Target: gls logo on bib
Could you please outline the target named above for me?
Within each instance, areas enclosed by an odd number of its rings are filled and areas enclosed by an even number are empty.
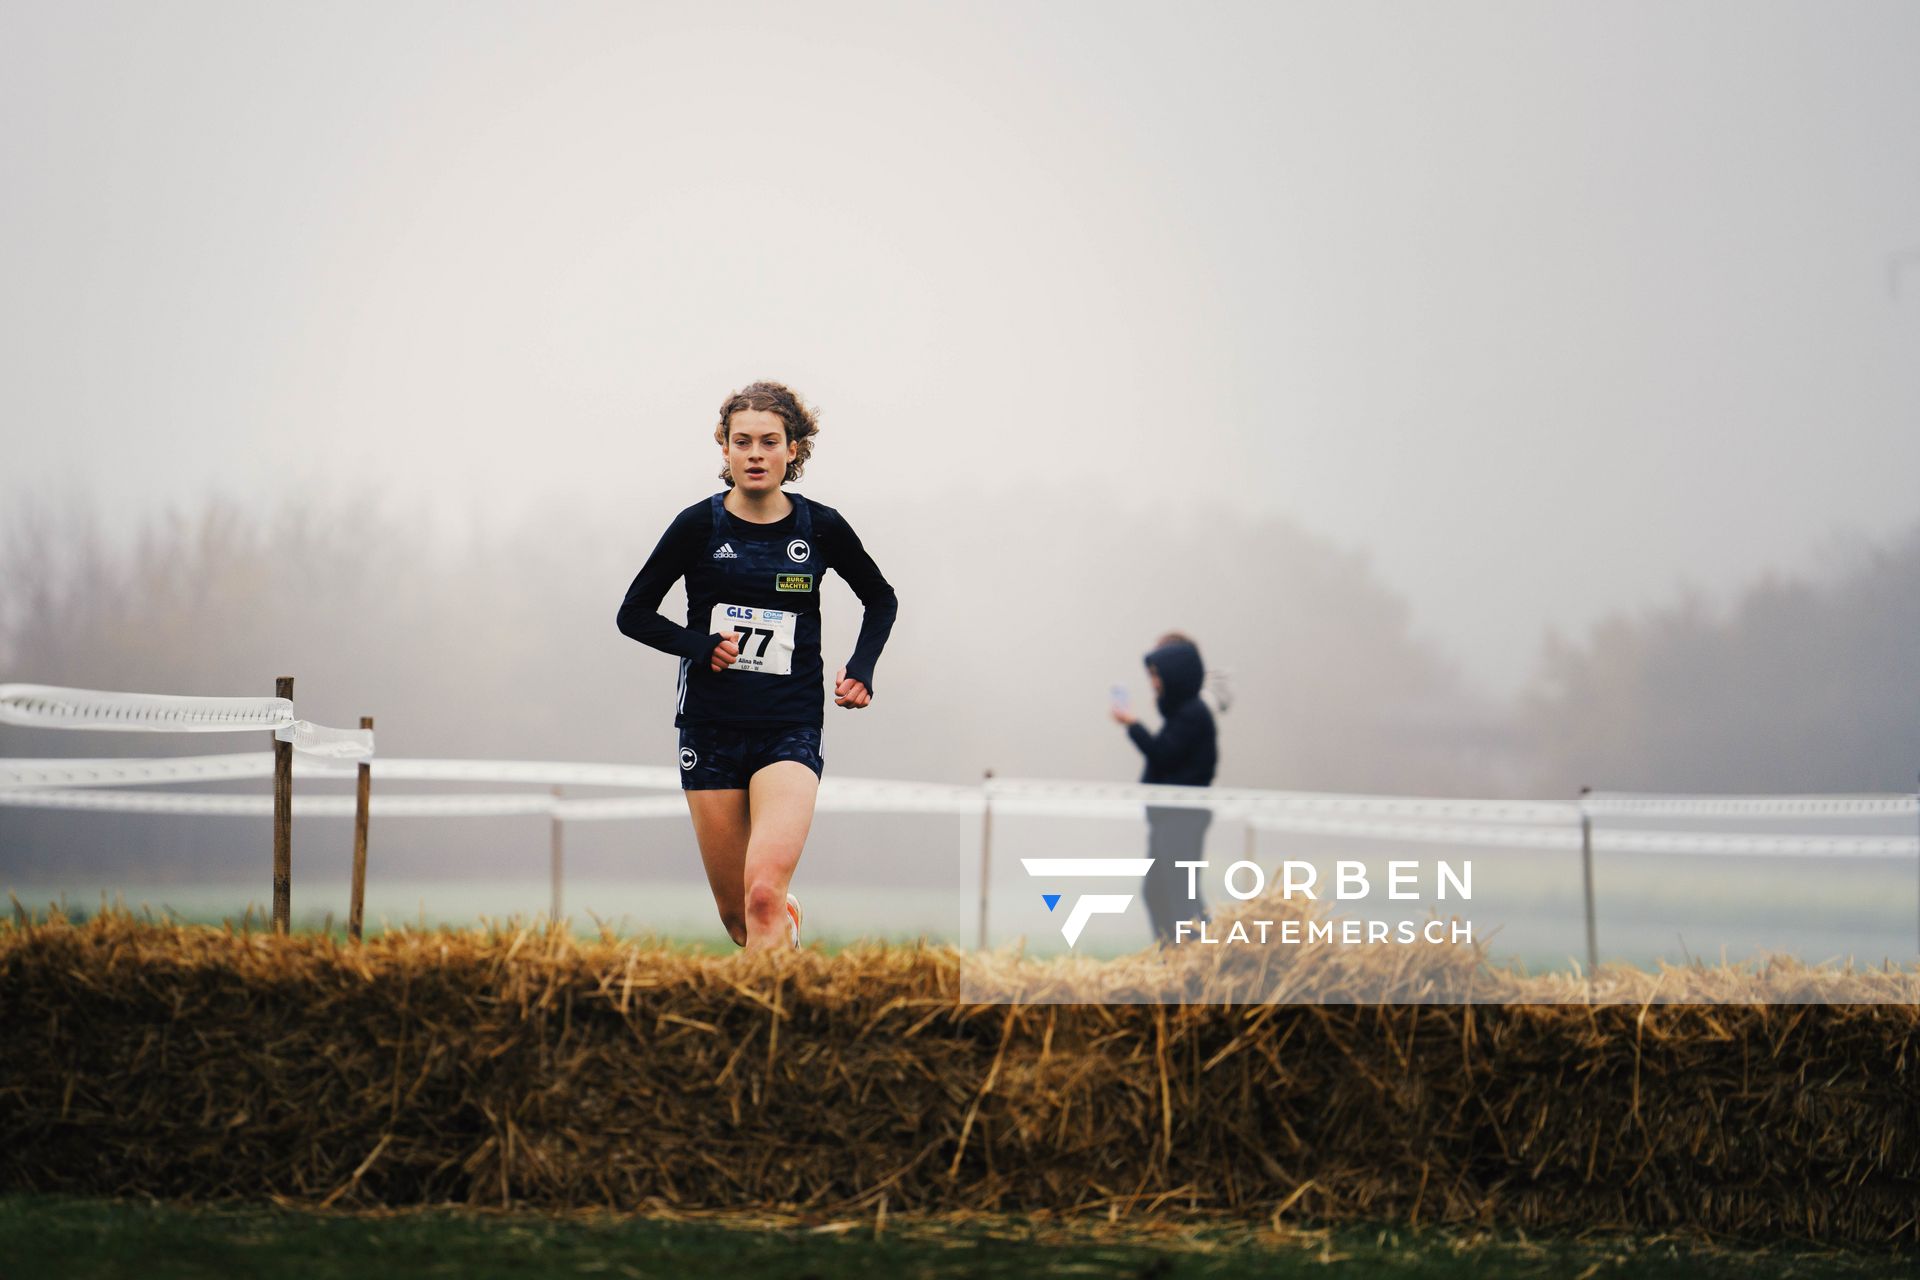
[[[760,673],[785,676],[791,674],[799,613],[788,610],[720,603],[714,606],[711,616],[710,630],[717,633],[736,633],[740,638],[737,658],[727,671],[731,673]]]

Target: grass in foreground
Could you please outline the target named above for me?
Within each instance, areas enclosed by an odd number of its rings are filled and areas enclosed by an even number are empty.
[[[647,1217],[588,1214],[542,1216],[443,1209],[355,1215],[269,1207],[191,1206],[11,1194],[0,1198],[0,1254],[11,1277],[78,1276],[150,1280],[248,1275],[354,1280],[386,1274],[532,1278],[569,1276],[672,1277],[701,1274],[803,1280],[809,1277],[953,1277],[1078,1276],[1184,1278],[1323,1276],[1546,1277],[1799,1277],[1911,1275],[1912,1259],[1849,1252],[1733,1249],[1671,1238],[1535,1240],[1518,1233],[1464,1233],[1377,1227],[1318,1230],[1046,1222],[1018,1217],[908,1218],[813,1221],[770,1215]]]
[[[56,917],[75,926],[85,926],[95,915],[113,912],[160,925],[195,926],[261,933],[271,932],[271,912],[257,907],[237,912],[185,912],[145,905],[134,909],[119,900],[102,909],[63,901],[35,908],[23,906],[16,897],[12,906],[16,922],[45,923]],[[729,939],[716,919],[711,928],[693,932],[664,931],[640,925],[625,917],[604,920],[587,910],[564,922],[576,939],[621,942],[646,947],[658,946],[695,955],[733,955],[743,950]],[[369,941],[389,932],[493,930],[510,934],[522,928],[537,931],[545,928],[545,916],[535,914],[502,917],[480,916],[470,920],[428,918],[366,921],[363,932]],[[940,940],[930,935],[876,930],[859,933],[810,931],[803,940],[807,948],[834,956],[848,949],[885,943],[892,946],[939,945]],[[347,923],[332,913],[294,913],[289,931],[296,936],[327,936],[344,945],[350,941]]]

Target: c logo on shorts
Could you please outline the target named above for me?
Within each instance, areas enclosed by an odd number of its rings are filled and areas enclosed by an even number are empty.
[[[795,539],[788,544],[786,550],[789,559],[796,563],[804,563],[810,558],[810,548],[808,542],[803,539]]]
[[[679,752],[680,767],[684,770],[691,770],[698,762],[698,757],[696,751],[690,747],[682,747]]]

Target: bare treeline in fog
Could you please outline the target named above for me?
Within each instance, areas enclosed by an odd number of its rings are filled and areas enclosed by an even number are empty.
[[[1675,603],[1634,616],[1615,616],[1595,626],[1583,644],[1549,634],[1538,670],[1517,714],[1537,788],[1561,794],[1580,784],[1651,790],[1683,788],[1727,792],[1912,790],[1920,773],[1920,526],[1886,547],[1855,547],[1813,580],[1770,574],[1746,587],[1727,611],[1711,610],[1696,591]]]
[[[1104,713],[1108,685],[1126,682],[1149,705],[1139,656],[1168,628],[1195,635],[1208,662],[1230,671],[1234,705],[1221,722],[1223,785],[1442,794],[1564,796],[1578,786],[1741,789],[1907,789],[1920,762],[1920,535],[1862,554],[1818,581],[1763,580],[1722,617],[1696,599],[1603,623],[1581,642],[1548,635],[1530,689],[1512,706],[1477,696],[1360,553],[1333,545],[1285,521],[1109,509],[1048,491],[997,503],[957,522],[899,502],[864,501],[848,514],[900,595],[900,620],[876,674],[874,708],[853,716],[828,707],[828,759],[835,774],[967,781],[989,766],[1004,775],[1132,778],[1138,757]],[[0,531],[0,675],[9,680],[175,693],[269,694],[276,674],[296,674],[302,716],[337,725],[375,714],[386,753],[660,762],[671,759],[674,661],[620,636],[612,621],[627,584],[673,511],[551,508],[459,538],[439,536],[393,501],[293,501],[265,515],[225,498],[151,518],[133,539],[109,542],[88,505],[15,501]],[[14,754],[117,754],[127,741],[0,729],[0,748]],[[824,643],[830,671],[850,650],[860,612],[850,590],[828,587]],[[151,753],[207,749],[205,742],[156,737]],[[676,591],[662,607],[678,621],[683,605]]]

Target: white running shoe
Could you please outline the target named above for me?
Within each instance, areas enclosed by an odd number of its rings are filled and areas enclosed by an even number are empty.
[[[803,915],[799,901],[795,895],[788,893],[786,900],[786,906],[790,920],[792,945],[795,950],[801,947],[800,932]]]

